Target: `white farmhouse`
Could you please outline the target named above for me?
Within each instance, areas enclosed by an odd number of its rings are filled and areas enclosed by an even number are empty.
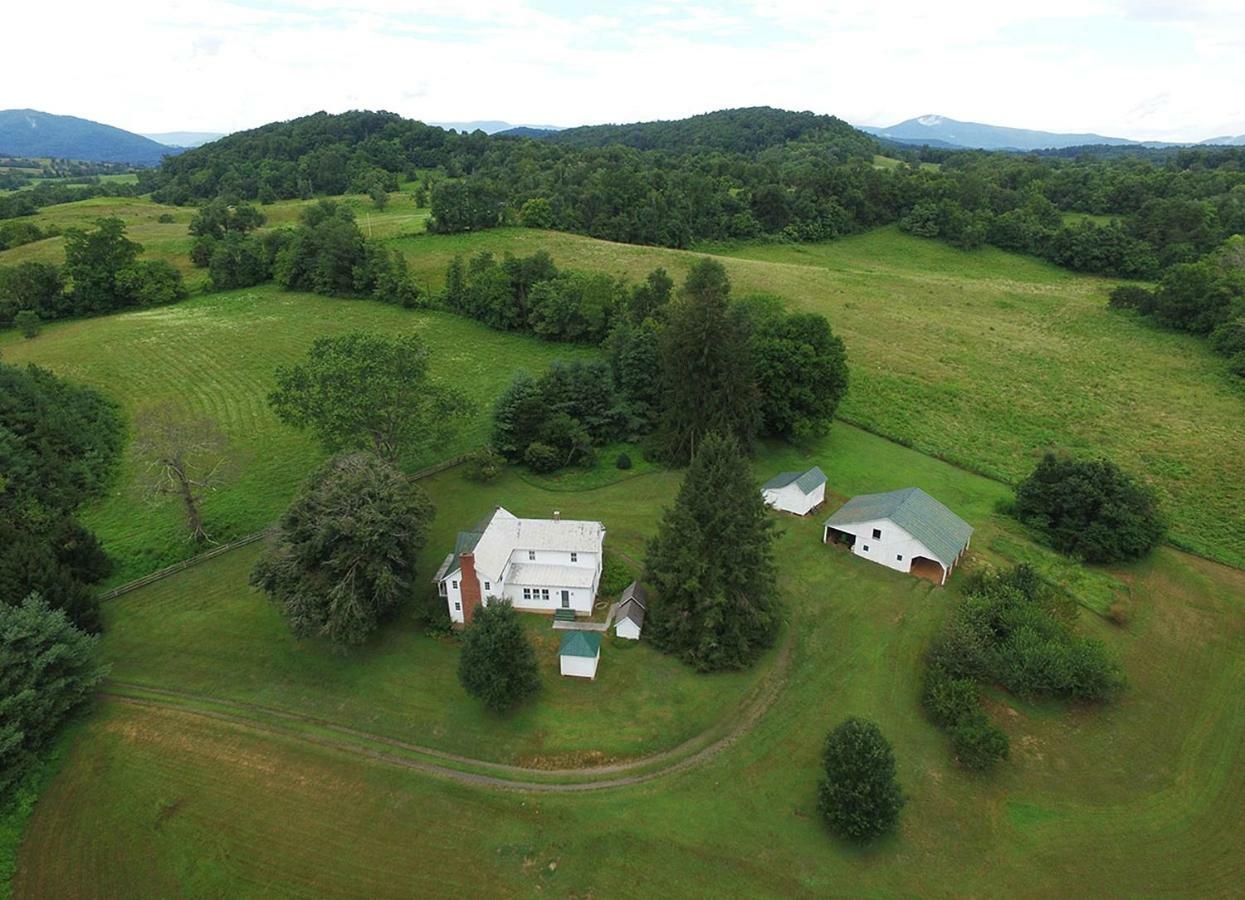
[[[591,613],[601,575],[605,529],[602,523],[593,521],[562,520],[556,511],[552,519],[520,519],[500,506],[472,530],[459,533],[453,554],[448,554],[434,578],[440,595],[445,598],[452,623],[469,624],[475,609],[493,598],[505,598],[518,610],[550,613],[563,608],[585,616]]]
[[[582,677],[594,679],[599,662],[602,637],[600,632],[573,630],[563,632],[559,652],[560,672],[563,676]]]
[[[826,476],[819,467],[815,466],[803,472],[784,472],[765,482],[761,489],[764,502],[772,508],[804,516],[823,502],[826,482]]]
[[[637,641],[640,637],[646,611],[647,597],[645,589],[637,582],[633,582],[623,591],[615,611],[615,633],[617,637]]]
[[[855,496],[825,521],[823,542],[843,544],[857,555],[899,571],[913,574],[942,584],[969,545],[973,529],[945,506],[918,488],[908,488],[901,491]]]

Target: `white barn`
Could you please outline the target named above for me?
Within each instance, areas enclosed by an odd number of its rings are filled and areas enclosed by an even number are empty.
[[[623,591],[615,612],[615,633],[617,637],[637,641],[640,637],[646,611],[647,595],[643,587],[637,582],[633,582]]]
[[[557,512],[552,519],[523,519],[499,507],[472,530],[459,533],[454,551],[446,557],[434,578],[440,596],[445,598],[452,623],[469,624],[475,609],[493,598],[506,598],[518,610],[550,613],[563,608],[584,616],[591,614],[601,575],[605,527],[598,521],[562,520]]]
[[[783,472],[763,484],[761,488],[764,503],[772,508],[800,515],[806,515],[823,502],[827,478],[819,467],[815,466],[803,472]]]
[[[594,679],[599,662],[602,637],[601,632],[572,630],[563,632],[559,651],[560,672],[563,676],[580,677]]]
[[[823,542],[846,545],[855,554],[895,570],[913,574],[942,585],[969,545],[973,529],[945,506],[917,487],[902,490],[854,497],[827,519],[824,526]]]

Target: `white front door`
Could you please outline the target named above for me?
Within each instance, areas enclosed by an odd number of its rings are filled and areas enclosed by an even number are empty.
[[[568,590],[561,590],[561,604],[562,608],[570,608],[570,594]]]

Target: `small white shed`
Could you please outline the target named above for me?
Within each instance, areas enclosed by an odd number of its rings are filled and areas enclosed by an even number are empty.
[[[644,588],[636,582],[632,582],[623,592],[615,613],[615,632],[617,637],[632,640],[638,640],[641,634],[646,610],[647,597]]]
[[[563,632],[560,648],[560,671],[563,676],[580,677],[594,679],[599,662],[602,639],[601,633],[576,630]]]
[[[823,502],[827,478],[819,467],[815,466],[803,472],[783,472],[763,484],[761,489],[764,502],[772,508],[800,515],[806,515]]]

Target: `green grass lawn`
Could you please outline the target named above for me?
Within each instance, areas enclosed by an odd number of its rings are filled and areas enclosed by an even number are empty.
[[[434,374],[458,384],[478,406],[455,440],[424,458],[404,461],[411,470],[484,444],[490,427],[492,401],[520,366],[538,372],[552,360],[583,353],[573,348],[491,331],[461,317],[435,312],[406,310],[372,301],[345,301],[265,287],[196,297],[174,306],[49,325],[33,340],[23,340],[13,331],[0,335],[0,351],[8,363],[36,362],[64,376],[96,388],[120,403],[129,418],[145,406],[171,400],[212,418],[232,440],[240,463],[238,475],[204,502],[208,532],[219,541],[255,531],[275,521],[307,474],[324,456],[312,438],[281,424],[265,404],[276,366],[299,360],[316,337],[357,329],[420,334],[431,350]],[[172,505],[150,508],[136,487],[141,468],[127,458],[119,480],[108,496],[85,509],[82,516],[118,562],[113,583],[128,580],[186,556],[193,548],[183,537],[181,513]]]
[[[31,820],[19,861],[15,896],[135,895],[435,895],[682,896],[905,895],[1047,896],[1226,895],[1235,892],[1244,867],[1234,847],[1245,816],[1245,691],[1245,574],[1164,548],[1147,562],[1113,572],[1139,600],[1125,630],[1085,613],[1080,624],[1120,655],[1131,685],[1119,702],[1101,709],[991,696],[990,712],[1010,734],[1014,757],[992,776],[969,775],[950,763],[946,738],[918,710],[920,658],[962,576],[941,589],[821,545],[819,520],[777,515],[779,577],[793,648],[790,672],[774,704],[753,729],[701,767],[633,787],[566,796],[513,793],[462,786],[174,709],[103,702],[87,722]],[[731,706],[731,699],[642,646],[624,653],[605,646],[598,683],[561,682],[546,671],[546,693],[518,718],[488,727],[451,684],[455,647],[418,636],[399,621],[374,644],[344,658],[286,638],[270,609],[243,586],[250,549],[202,566],[110,604],[103,648],[118,678],[245,697],[466,747],[478,755],[525,758],[538,734],[542,752],[617,753],[662,744],[637,738],[656,723],[670,742],[684,714],[703,722]],[[768,447],[757,461],[757,476],[814,460],[827,472],[833,497],[918,483],[940,497],[978,528],[966,566],[992,559],[1000,538],[1023,544],[1026,538],[993,512],[1004,487],[856,429],[838,426],[810,452]],[[872,717],[893,741],[908,802],[897,834],[863,850],[827,835],[814,810],[818,758],[825,731],[849,713]],[[612,546],[636,553],[678,478],[662,471],[580,493],[542,491],[510,474],[490,485],[470,485],[451,470],[425,482],[438,506],[437,534],[421,565],[431,567],[454,528],[497,501],[530,516],[555,506],[570,515],[601,514]],[[642,709],[614,692],[632,678],[648,692]]]

